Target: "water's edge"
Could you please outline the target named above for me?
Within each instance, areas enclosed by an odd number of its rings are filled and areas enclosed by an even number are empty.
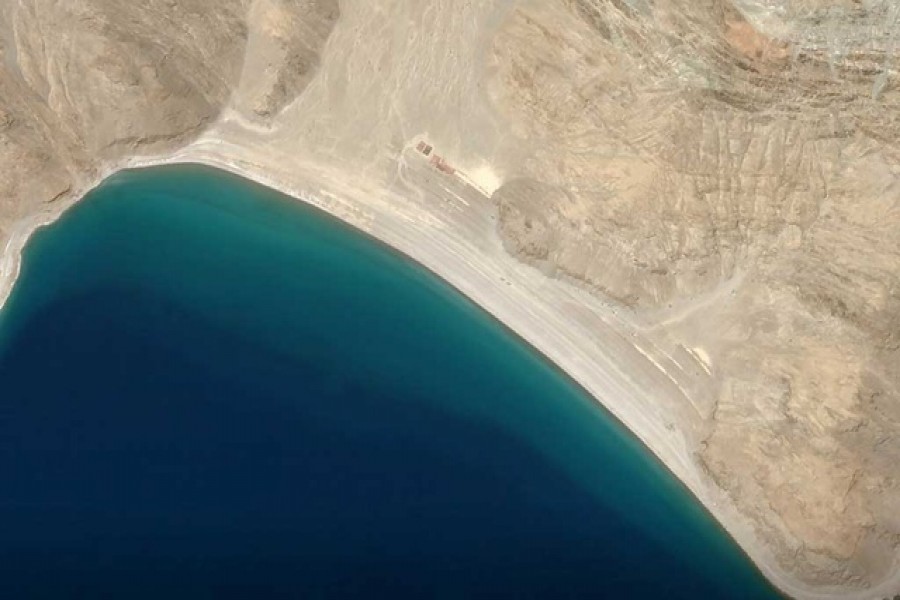
[[[640,444],[642,449],[651,456],[658,466],[669,473],[738,547],[763,575],[784,592],[797,596],[827,598],[836,596],[847,597],[847,590],[815,590],[789,578],[765,552],[760,552],[754,540],[750,539],[755,552],[748,551],[746,524],[728,513],[729,508],[720,505],[710,506],[709,494],[704,494],[680,474],[681,469],[674,469],[653,449],[653,445],[634,430],[600,398],[579,381],[561,364],[553,360],[538,346],[519,333],[499,315],[487,308],[438,272],[396,247],[335,214],[319,199],[301,190],[288,189],[280,182],[270,180],[238,164],[187,152],[180,155],[148,158],[135,158],[103,170],[72,192],[69,197],[58,202],[51,210],[16,224],[0,259],[0,311],[6,302],[18,276],[21,266],[22,251],[35,231],[54,222],[91,191],[118,172],[128,169],[176,164],[196,164],[219,169],[300,200],[372,241],[444,282],[479,310],[487,314],[519,342],[527,346],[557,372],[562,375],[588,397],[593,398],[616,423]],[[869,590],[867,596],[875,591]]]

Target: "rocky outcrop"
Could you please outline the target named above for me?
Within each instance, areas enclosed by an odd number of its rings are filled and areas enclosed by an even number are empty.
[[[261,118],[272,117],[303,92],[317,70],[321,50],[340,14],[338,0],[259,0],[253,4],[248,17],[251,31],[244,66],[240,96],[235,103],[252,117]]]

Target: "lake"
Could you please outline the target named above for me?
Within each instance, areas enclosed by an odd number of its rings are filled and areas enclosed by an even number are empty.
[[[0,317],[0,589],[1,597],[378,598],[778,598],[777,593],[689,492],[608,412],[528,345],[428,270],[316,209],[231,174],[193,164],[121,172],[104,182],[54,224],[35,233],[23,252],[22,272]]]

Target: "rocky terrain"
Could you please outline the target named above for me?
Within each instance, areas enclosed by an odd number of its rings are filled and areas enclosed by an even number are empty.
[[[497,75],[491,83],[496,106],[525,139],[540,140],[521,173],[498,190],[502,232],[512,250],[562,276],[575,278],[646,316],[648,324],[708,356],[716,393],[698,414],[707,427],[698,440],[697,460],[746,512],[757,516],[762,535],[773,542],[785,564],[813,582],[836,583],[885,575],[900,539],[900,490],[896,465],[900,459],[900,159],[900,80],[892,66],[900,5],[884,2],[786,2],[756,21],[752,2],[673,1],[640,7],[613,1],[572,1],[566,14],[543,3],[518,12],[493,40]]]
[[[494,226],[474,242],[488,244],[495,235],[515,258],[535,268],[541,290],[577,288],[596,298],[619,333],[679,391],[658,401],[662,422],[683,445],[699,480],[724,498],[751,532],[741,540],[755,561],[795,583],[790,591],[813,597],[881,597],[900,592],[900,28],[900,5],[890,0],[375,0],[143,0],[0,0],[0,243],[36,214],[57,214],[105,171],[142,156],[164,159],[199,144],[216,149],[262,179],[294,183],[291,173],[303,169],[366,191],[401,189],[407,198],[393,210],[460,237],[439,201],[455,189],[443,179],[413,176],[408,149],[425,138],[472,184],[461,206],[473,206],[476,188],[490,208]],[[361,227],[374,220],[364,203],[342,216]]]

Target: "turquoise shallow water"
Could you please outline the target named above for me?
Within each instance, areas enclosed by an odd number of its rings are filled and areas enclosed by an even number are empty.
[[[174,166],[119,173],[27,244],[20,278],[0,319],[0,593],[4,597],[223,597],[772,598],[778,596],[705,511],[607,412],[523,342],[431,273],[324,214],[243,179],[202,166]]]

